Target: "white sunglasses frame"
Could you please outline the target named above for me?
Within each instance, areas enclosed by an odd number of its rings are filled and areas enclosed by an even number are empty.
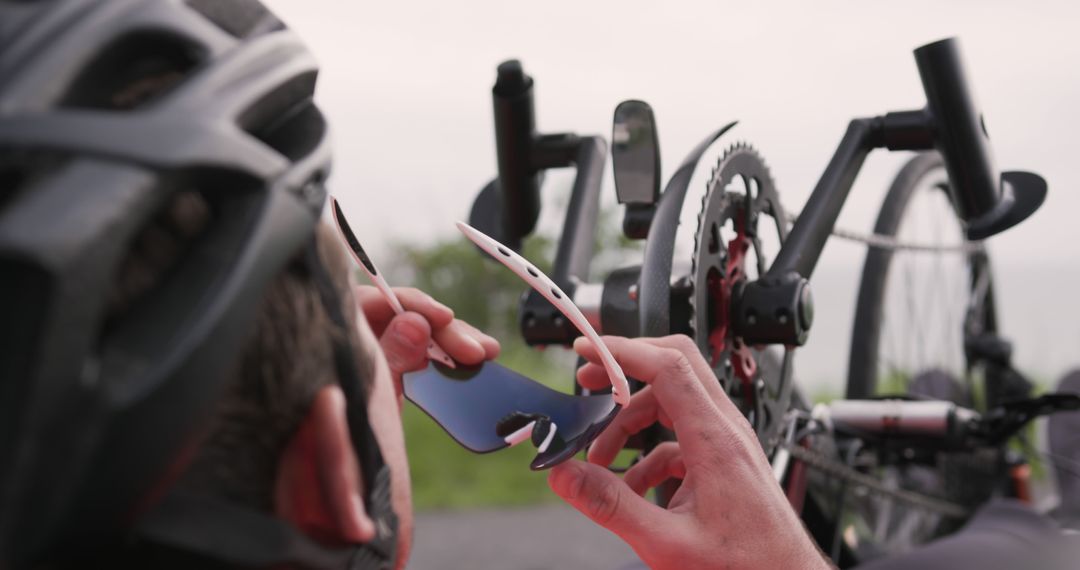
[[[469,225],[459,221],[456,225],[465,236],[484,251],[510,269],[558,309],[595,347],[608,374],[612,387],[612,396],[616,404],[624,407],[629,404],[630,388],[625,374],[601,338],[580,310],[566,294],[549,278],[523,257],[504,245]]]

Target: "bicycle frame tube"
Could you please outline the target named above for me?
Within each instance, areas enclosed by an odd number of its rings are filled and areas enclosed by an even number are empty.
[[[732,325],[736,334],[750,345],[782,344],[789,347],[804,345],[813,321],[813,303],[808,279],[812,274],[857,175],[870,151],[886,144],[887,121],[880,117],[852,120],[836,151],[769,269],[757,280],[737,285],[732,301]]]
[[[842,140],[768,271],[765,276],[776,278],[795,272],[804,278],[809,279],[818,261],[825,244],[854,183],[856,177],[870,151],[884,145],[883,122],[880,117],[852,120]]]

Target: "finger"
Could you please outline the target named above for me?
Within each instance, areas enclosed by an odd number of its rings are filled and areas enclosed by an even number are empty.
[[[711,366],[702,354],[695,342],[686,335],[671,335],[664,337],[656,338],[642,337],[642,341],[651,345],[674,349],[678,350],[686,355],[706,390],[715,402],[728,399],[721,386]]]
[[[615,533],[631,544],[637,544],[644,540],[655,537],[655,529],[665,527],[671,515],[656,505],[635,494],[619,477],[602,467],[574,460],[570,460],[552,468],[548,478],[549,485],[557,495],[594,522]]]
[[[600,390],[612,387],[610,378],[605,367],[599,364],[587,362],[577,369],[576,376],[578,384],[587,389],[592,390]]]
[[[634,339],[634,341],[648,344],[654,346],[678,350],[685,355],[709,395],[718,405],[729,400],[710,365],[704,358],[694,341],[685,335],[671,335],[659,338],[643,337]],[[579,381],[598,385],[597,389],[611,383],[604,372],[604,377],[600,379],[598,371],[589,370],[584,378],[579,378]],[[586,344],[591,348],[591,344],[581,336],[582,340],[575,340],[575,351],[579,342]],[[599,359],[594,361],[599,363]]]
[[[629,438],[659,421],[667,427],[672,427],[671,421],[661,409],[650,385],[632,396],[629,404],[617,414],[609,425],[593,442],[589,449],[587,457],[589,462],[597,465],[608,466],[614,461],[617,455],[624,447]]]
[[[355,286],[353,291],[359,311],[367,320],[376,337],[381,337],[390,321],[396,314],[386,297],[376,288],[372,286]]]
[[[659,485],[669,478],[682,479],[686,477],[686,468],[683,462],[680,448],[676,442],[663,442],[646,455],[643,459],[633,466],[625,473],[623,480],[634,492],[640,496],[644,495],[648,490]]]
[[[685,354],[690,362],[706,391],[722,413],[729,416],[741,428],[748,433],[752,434],[753,430],[743,414],[724,390],[712,367],[706,359],[694,341],[684,334],[656,338],[646,337],[641,338],[642,341],[653,345],[676,349]]]
[[[406,311],[416,312],[424,316],[434,329],[442,328],[450,324],[455,319],[453,310],[439,302],[426,293],[418,289],[409,287],[394,288],[393,290]]]
[[[602,390],[611,387],[610,381],[606,368],[599,364],[588,362],[578,369],[577,374],[578,383],[584,388],[591,390]],[[659,409],[659,422],[666,427],[671,428],[671,423],[664,409]],[[647,392],[648,388],[647,386],[637,393]],[[633,407],[633,397],[632,395],[631,402],[627,407]]]
[[[753,435],[754,431],[750,423],[724,390],[712,367],[705,358],[694,341],[685,335],[671,335],[666,337],[654,338],[642,338],[643,341],[658,346],[663,346],[677,349],[687,355],[699,378],[703,380],[703,385],[720,411],[734,421],[738,427],[748,434]]]
[[[414,288],[394,288],[395,293],[399,300],[407,311],[412,311],[420,314],[436,328],[445,326],[453,320],[453,311],[435,300],[424,292]],[[396,314],[386,297],[376,288],[372,286],[356,286],[353,291],[359,308],[368,320],[377,336],[381,336],[389,322]]]
[[[417,313],[407,312],[397,316],[389,323],[380,339],[380,344],[394,379],[396,392],[401,395],[401,388],[400,384],[402,373],[423,369],[428,363],[427,352],[431,337],[431,329],[427,320]]]
[[[358,307],[369,323],[376,336],[380,336],[392,317],[396,314],[389,302],[376,287],[367,285],[356,285],[352,291]]]
[[[484,360],[493,360],[497,358],[501,351],[501,346],[497,339],[484,333],[466,321],[458,320],[461,324],[481,345],[485,352]]]
[[[678,349],[656,346],[640,339],[606,336],[604,342],[627,375],[651,385],[658,404],[671,418],[673,427],[682,445],[685,459],[689,465],[709,466],[717,457],[721,456],[744,437],[737,422],[745,421],[733,406],[723,414],[707,392],[688,356]],[[592,362],[599,362],[599,356],[591,343],[576,342],[574,346],[580,355]]]
[[[471,333],[464,322],[459,320],[452,320],[447,326],[433,330],[433,339],[456,361],[468,365],[481,363],[485,358],[487,353],[484,347]]]

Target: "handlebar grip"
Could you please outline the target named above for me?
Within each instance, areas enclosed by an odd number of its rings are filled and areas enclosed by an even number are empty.
[[[943,156],[950,180],[954,203],[961,218],[968,221],[981,217],[995,208],[1001,199],[1000,175],[996,168],[982,114],[978,111],[964,73],[957,40],[949,38],[922,46],[914,51],[915,58],[927,99],[927,108],[934,126],[938,148]]]
[[[522,239],[534,230],[540,211],[539,186],[539,176],[532,164],[533,146],[536,134],[532,78],[524,73],[521,63],[517,60],[509,60],[498,66],[496,82],[492,90],[494,111],[499,190],[502,203],[502,239],[517,250]]]

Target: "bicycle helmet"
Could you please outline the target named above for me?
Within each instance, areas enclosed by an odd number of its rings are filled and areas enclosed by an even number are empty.
[[[46,550],[77,549],[112,539],[163,491],[199,442],[229,366],[253,324],[262,291],[286,263],[310,242],[323,205],[330,158],[326,123],[312,100],[318,66],[298,38],[258,2],[242,0],[0,1],[0,567],[37,564]],[[204,224],[157,282],[146,284],[127,307],[109,302],[119,270],[143,228],[194,196],[205,206]]]

